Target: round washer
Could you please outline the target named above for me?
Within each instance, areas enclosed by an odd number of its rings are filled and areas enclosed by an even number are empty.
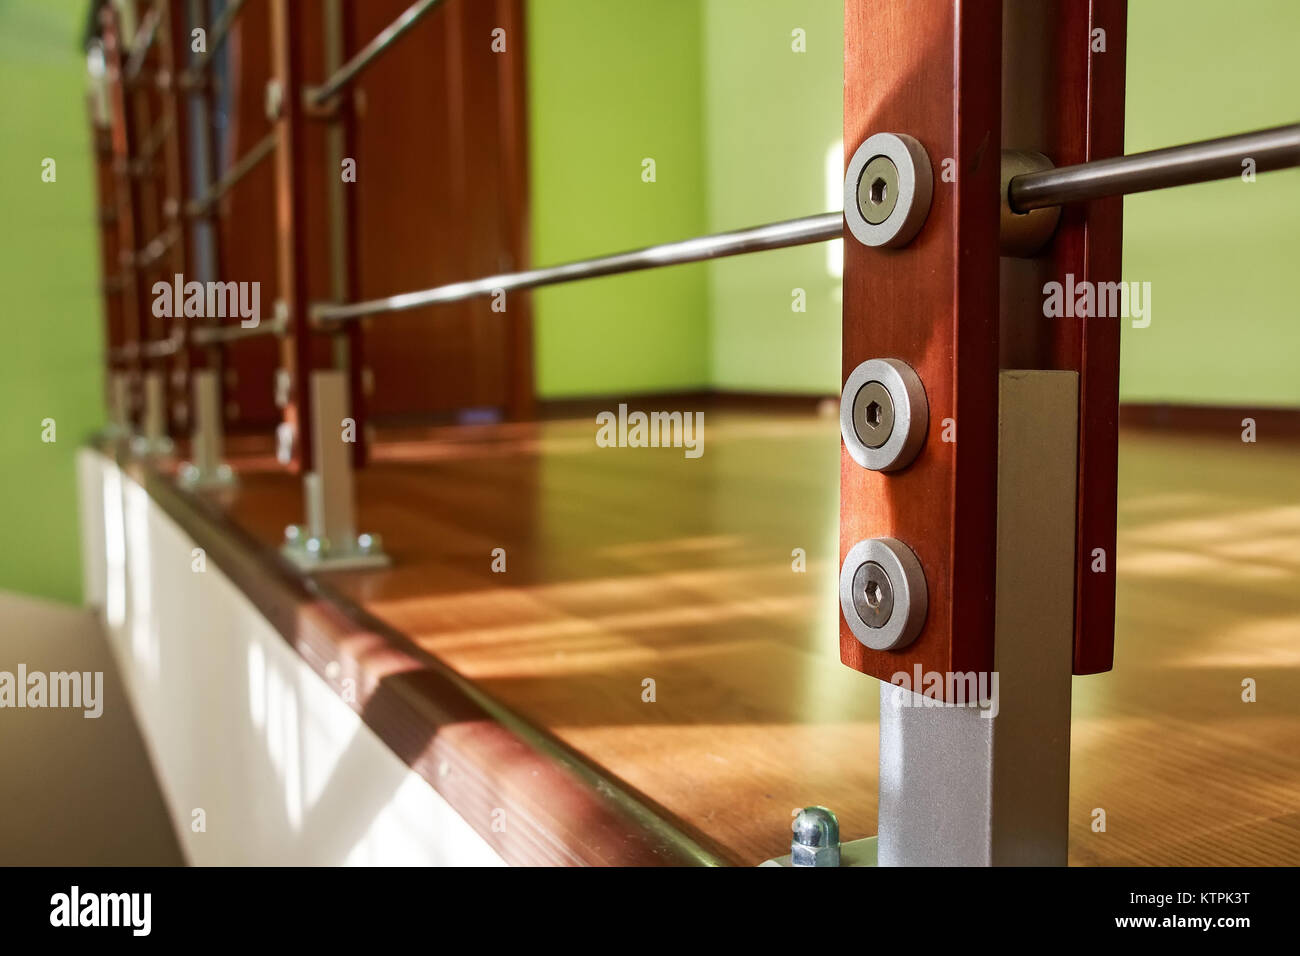
[[[916,139],[905,134],[877,133],[869,137],[859,146],[848,163],[844,183],[844,209],[845,221],[854,237],[863,244],[875,247],[895,247],[905,245],[917,234],[927,215],[932,201],[933,177],[930,161],[924,149]],[[867,221],[859,206],[860,181],[869,162],[880,156],[889,158],[897,169],[897,201],[888,217],[882,223],[874,224]]]
[[[873,538],[857,542],[846,556],[839,576],[839,597],[843,615],[851,631],[861,644],[873,650],[897,650],[910,644],[920,634],[928,608],[928,590],[921,565],[912,550],[899,540],[892,538]],[[890,580],[893,594],[893,608],[888,620],[881,627],[869,627],[856,613],[852,584],[859,568],[868,562],[875,563],[884,569]]]
[[[900,359],[870,359],[860,364],[850,373],[842,391],[840,417],[842,438],[851,457],[861,466],[876,471],[895,471],[904,468],[914,459],[924,443],[928,426],[928,402],[923,385],[912,367]],[[870,447],[860,438],[854,423],[854,411],[857,394],[864,386],[876,381],[885,387],[892,402],[893,428],[888,439],[878,447]]]

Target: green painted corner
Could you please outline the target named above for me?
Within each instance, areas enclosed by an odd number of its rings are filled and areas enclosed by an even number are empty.
[[[93,171],[84,96],[84,61],[79,51],[85,11],[80,4],[10,0],[0,5],[0,89],[4,90],[4,106],[0,110],[0,236],[0,286],[3,290],[4,349],[0,349],[0,438],[5,488],[0,500],[0,587],[67,602],[81,601],[75,454],[84,437],[102,425],[102,329],[94,209]],[[55,159],[55,182],[42,182],[42,162]],[[44,420],[53,419],[55,442],[43,441]]]

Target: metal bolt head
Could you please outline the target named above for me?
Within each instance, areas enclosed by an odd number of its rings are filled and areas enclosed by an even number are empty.
[[[267,118],[273,122],[279,119],[282,105],[282,88],[278,80],[271,80],[266,84],[264,105]]]
[[[879,381],[870,381],[860,388],[854,398],[853,417],[854,430],[863,443],[869,448],[880,448],[888,441],[893,432],[894,424],[894,405],[888,389]]]
[[[858,202],[859,210],[866,221],[874,225],[882,223],[891,215],[898,202],[899,194],[899,176],[897,167],[892,159],[883,155],[872,158],[865,167],[858,183]]]
[[[840,841],[838,820],[832,811],[823,806],[811,806],[800,811],[793,824],[793,837],[791,847],[791,865],[795,867],[838,867],[840,863]]]
[[[882,566],[874,562],[866,562],[859,567],[854,576],[853,585],[853,599],[854,607],[864,624],[872,628],[879,628],[887,624],[893,612],[894,598],[893,586],[888,574]]]

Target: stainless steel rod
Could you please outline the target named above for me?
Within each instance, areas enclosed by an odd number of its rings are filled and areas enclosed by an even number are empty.
[[[1300,123],[1237,135],[1020,175],[1009,181],[1008,200],[1014,212],[1025,213],[1039,208],[1233,177],[1242,174],[1244,159],[1254,160],[1256,173],[1300,165]]]
[[[125,73],[128,79],[135,79],[140,73],[149,50],[156,38],[160,22],[161,14],[155,6],[149,10],[140,26],[137,30],[125,69]]]
[[[1300,124],[1296,124],[1105,160],[1020,175],[1009,181],[1008,200],[1016,212],[1239,175],[1245,158],[1253,159],[1256,173],[1300,165]],[[321,324],[343,322],[369,315],[459,301],[480,296],[590,278],[835,239],[844,233],[841,213],[828,213],[729,233],[707,236],[571,263],[459,282],[348,305],[320,304],[312,308],[312,319]]]
[[[198,345],[211,345],[226,344],[247,339],[283,334],[285,330],[285,322],[272,320],[260,322],[256,326],[245,328],[241,325],[225,326],[200,326],[191,331],[191,340]]]
[[[310,105],[319,106],[334,96],[366,68],[370,63],[417,23],[427,13],[441,4],[444,0],[419,0],[408,8],[391,24],[374,37],[370,42],[319,86],[311,87],[305,91],[305,99]]]
[[[234,164],[229,173],[209,188],[201,199],[191,201],[187,206],[187,214],[193,216],[205,215],[213,204],[268,155],[278,144],[278,129],[272,129],[256,143]]]
[[[342,322],[373,314],[397,311],[491,295],[500,290],[508,292],[560,283],[825,241],[840,238],[843,233],[843,213],[833,212],[726,233],[694,238],[596,258],[443,285],[424,290],[346,305],[317,305],[312,310],[312,318],[319,323]]]

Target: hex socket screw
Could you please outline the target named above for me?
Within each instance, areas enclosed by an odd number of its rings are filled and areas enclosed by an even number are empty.
[[[899,650],[914,641],[923,627],[928,609],[928,589],[920,561],[909,547],[897,539],[885,537],[860,540],[847,554],[842,565],[839,581],[839,597],[844,618],[854,636],[866,647],[873,650]]]
[[[840,831],[837,817],[830,809],[820,806],[812,806],[801,809],[794,822],[791,849],[791,867],[840,867]]]
[[[847,451],[858,464],[871,470],[888,472],[903,469],[912,462],[922,447],[927,433],[929,412],[926,394],[919,377],[910,365],[898,359],[870,359],[858,365],[849,375],[842,391],[840,413],[841,434]]]
[[[928,214],[933,194],[933,171],[927,152],[913,136],[893,133],[876,133],[864,140],[848,162],[843,186],[845,221],[852,235],[864,245],[875,247],[897,247],[905,245],[918,233]]]

